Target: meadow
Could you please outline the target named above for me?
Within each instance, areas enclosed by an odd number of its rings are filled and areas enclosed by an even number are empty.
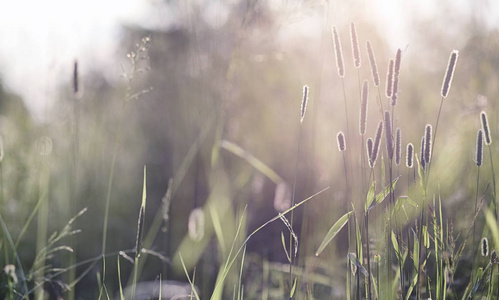
[[[0,297],[4,299],[446,299],[499,299],[499,230],[494,161],[497,167],[497,83],[495,32],[484,35],[470,33],[468,42],[449,47],[442,39],[434,51],[418,44],[394,49],[363,21],[348,20],[335,25],[328,17],[314,46],[307,37],[298,43],[269,39],[259,31],[267,30],[278,37],[281,24],[258,9],[234,12],[224,28],[199,28],[188,21],[186,29],[166,32],[130,28],[123,42],[121,77],[113,84],[97,71],[91,72],[77,60],[66,68],[68,77],[46,122],[35,123],[17,97],[2,89],[0,95],[0,190],[1,262]]]

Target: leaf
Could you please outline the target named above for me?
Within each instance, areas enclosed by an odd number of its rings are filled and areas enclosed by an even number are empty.
[[[393,191],[397,182],[400,177],[400,176],[393,180],[391,184],[387,185],[383,190],[376,195],[374,200],[376,200],[368,207],[367,211],[369,211],[374,208],[376,204],[381,204],[384,200],[389,195],[390,189]]]
[[[376,183],[374,180],[371,186],[368,191],[366,199],[365,208],[365,212],[368,212],[369,208],[370,207],[372,203],[375,198],[374,197]]]
[[[419,247],[420,249],[418,237],[416,233],[416,232],[413,231],[414,239],[413,256],[414,266],[417,271],[419,267]]]
[[[395,234],[392,230],[391,234],[391,238],[393,247],[397,256],[397,258],[399,261],[400,262],[402,258],[401,257],[398,242]]]
[[[415,272],[412,278],[410,286],[406,294],[406,296],[405,300],[409,300],[413,290],[417,283],[417,280],[418,274],[416,273]]]
[[[367,271],[362,265],[358,259],[356,258],[354,253],[349,253],[347,256],[361,272],[363,275],[367,277],[368,276],[368,272]]]
[[[404,208],[404,205],[406,201],[413,206],[413,207],[418,208],[418,205],[410,198],[406,195],[402,196],[399,196],[397,200],[393,210],[392,211],[392,216],[393,216],[398,213],[399,210]],[[405,212],[405,209],[404,210]]]
[[[277,184],[284,181],[278,174],[260,160],[247,151],[242,148],[236,144],[223,139],[220,144],[220,147],[247,161],[253,167],[271,180]]]
[[[317,257],[331,241],[346,224],[347,223],[349,218],[353,213],[353,211],[350,211],[341,217],[330,229],[323,240],[317,251],[315,254]]]
[[[285,242],[285,238],[283,232],[281,232],[281,239],[283,248],[285,252],[286,256],[288,260],[288,262],[291,262],[291,258],[287,250],[286,244]]]
[[[422,165],[419,160],[417,153],[415,153],[415,158],[417,162],[418,166],[418,176],[420,180],[420,184],[421,190],[422,193],[424,198],[426,198],[426,191],[424,181],[424,171]]]
[[[423,235],[424,245],[427,249],[430,247],[430,240],[427,226],[425,225],[422,226],[423,231]]]
[[[489,208],[490,209],[485,209],[483,210],[485,215],[486,222],[491,232],[492,238],[494,242],[494,246],[496,250],[499,245],[499,229],[495,218],[493,214],[493,210]]]
[[[297,279],[295,276],[292,288],[290,294],[290,298],[291,300],[294,296],[295,291],[296,289]]]

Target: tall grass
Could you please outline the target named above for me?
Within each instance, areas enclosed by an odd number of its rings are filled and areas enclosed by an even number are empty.
[[[100,276],[98,298],[112,298],[115,293],[122,299],[129,294],[133,300],[138,293],[138,284],[150,276],[141,276],[149,266],[149,258],[154,257],[173,268],[180,266],[192,299],[271,299],[275,298],[302,299],[451,299],[480,297],[490,299],[499,297],[497,254],[498,242],[496,193],[491,130],[486,114],[482,111],[475,145],[476,185],[474,189],[461,185],[467,198],[474,192],[474,209],[464,233],[455,236],[453,220],[446,212],[446,195],[440,189],[447,179],[444,170],[430,178],[431,165],[446,161],[443,150],[435,147],[443,100],[448,97],[457,62],[458,51],[451,52],[440,95],[441,101],[434,128],[429,122],[424,128],[407,123],[403,114],[405,92],[401,69],[401,50],[388,62],[385,96],[382,100],[379,88],[382,84],[371,43],[366,42],[369,67],[362,66],[357,29],[352,21],[350,28],[353,68],[357,68],[357,80],[346,75],[338,29],[333,27],[333,50],[341,83],[335,91],[343,101],[345,116],[344,132],[335,130],[339,153],[331,151],[329,164],[341,170],[331,189],[339,192],[326,195],[324,188],[298,202],[300,165],[306,155],[303,147],[308,141],[304,124],[310,89],[304,85],[299,117],[292,120],[299,124],[295,147],[278,149],[282,155],[289,152],[293,157],[291,191],[285,177],[273,169],[268,157],[261,157],[238,143],[221,137],[223,132],[237,129],[226,128],[220,120],[227,111],[213,113],[192,144],[169,183],[161,208],[152,219],[146,216],[147,179],[145,165],[143,170],[142,195],[137,224],[122,230],[136,232],[134,248],[109,253],[108,226],[110,222],[118,156],[124,144],[122,138],[130,102],[149,90],[135,92],[133,85],[138,61],[149,45],[149,39],[143,39],[129,55],[131,69],[125,75],[127,86],[125,98],[121,104],[113,140],[104,199],[101,250],[99,255],[78,263],[73,253],[68,266],[58,270],[51,266],[49,259],[74,248],[57,244],[67,238],[77,238],[73,225],[78,214],[58,233],[49,236],[50,211],[52,140],[45,135],[38,141],[39,161],[36,203],[14,242],[0,214],[3,236],[1,245],[5,255],[3,294],[8,299],[47,298],[44,284],[55,281],[58,275],[69,273],[66,289],[76,286],[87,273]],[[205,166],[208,179],[205,204],[196,205],[185,222],[173,225],[182,227],[185,235],[177,245],[172,257],[165,257],[156,240],[163,226],[168,235],[170,207],[181,184],[197,156],[209,157]],[[268,219],[255,225],[251,218],[263,213],[257,198],[266,198],[262,186],[250,196],[248,184],[256,173],[272,184],[276,198],[284,199]],[[323,227],[313,228],[305,246],[316,250],[315,257],[307,257],[298,245],[302,240],[299,230],[295,229],[295,211],[303,205],[317,206],[307,217],[322,220]],[[70,200],[76,199],[80,161],[79,119],[80,104],[75,104],[71,175]],[[32,222],[36,224],[36,251],[33,267],[25,274],[18,255],[24,235],[29,233]],[[360,102],[359,125],[360,143],[349,134],[349,102],[357,93],[355,81],[359,82]],[[255,253],[251,243],[257,236],[269,244],[283,244],[278,255],[285,256],[283,262]],[[491,166],[492,199],[482,187],[483,144],[488,145]],[[333,249],[333,241],[343,234],[344,227],[348,227],[348,247]],[[270,238],[266,230],[278,221],[285,231],[280,238]],[[5,202],[2,165],[3,151],[0,151],[0,169],[1,203]],[[411,128],[416,126],[422,137],[418,154]],[[169,284],[164,272],[157,272],[161,295],[166,292],[162,283]],[[378,98],[379,116],[368,109],[369,99]],[[369,93],[369,80],[360,78],[369,71],[378,93]],[[320,205],[343,208],[328,216]],[[117,290],[112,290],[109,277],[117,272]],[[113,270],[105,260],[110,257],[117,260],[117,270]],[[209,294],[202,294],[196,285],[210,285]],[[403,163],[402,129],[407,147]],[[474,163],[470,160],[458,162],[468,169]],[[74,94],[78,94],[78,82],[74,79]],[[470,133],[464,132],[464,140],[471,141]],[[244,166],[239,169],[227,167],[240,163]],[[397,184],[406,175],[407,185]],[[486,223],[480,228],[483,214]],[[478,244],[483,257],[477,255]],[[473,207],[470,200],[465,210]],[[71,291],[69,298],[78,297]],[[322,99],[313,104],[323,105]],[[322,294],[315,290],[324,287]],[[77,64],[73,76],[77,78]]]

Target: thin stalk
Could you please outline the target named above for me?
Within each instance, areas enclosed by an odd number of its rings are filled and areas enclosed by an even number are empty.
[[[35,266],[38,270],[33,270],[37,272],[36,281],[43,281],[45,273],[45,253],[43,253],[45,247],[46,247],[48,227],[49,210],[48,201],[48,197],[42,201],[40,207],[38,211],[37,220],[37,232],[36,251],[37,255],[43,255],[40,259],[40,263]],[[40,155],[40,159],[42,160],[39,177],[39,191],[40,195],[43,194],[43,191],[48,191],[49,187],[49,177],[47,168],[48,168],[44,157]],[[44,289],[39,289],[35,291],[35,299],[44,299]]]
[[[496,188],[495,173],[494,169],[492,153],[490,145],[487,145],[488,147],[491,164],[492,180],[493,184],[493,188],[492,192],[494,204],[495,210],[494,208],[495,218],[497,221],[497,216],[498,210],[496,196]]]
[[[110,201],[112,193],[112,189],[114,177],[115,167],[118,151],[118,146],[121,139],[122,127],[124,119],[124,114],[126,106],[126,102],[124,102],[120,112],[119,121],[119,126],[117,127],[117,131],[114,138],[113,153],[110,171],[108,179],[107,188],[104,218],[102,244],[102,253],[101,251],[103,267],[102,282],[104,283],[105,279],[106,269],[106,255],[107,229],[108,225]],[[99,300],[102,294],[102,289],[99,294]]]
[[[378,85],[377,89],[378,95],[378,106],[379,104],[381,118],[383,118],[383,110],[384,112],[383,104],[381,99],[381,95],[380,90]]]
[[[300,123],[298,139],[297,153],[296,157],[294,177],[293,182],[293,186],[291,206],[292,208],[295,204],[296,184],[298,168],[298,164],[300,151],[301,142],[302,128],[302,123]],[[291,291],[293,283],[292,275],[293,271],[294,255],[296,255],[297,254],[293,252],[293,237],[291,231],[290,233],[289,244],[290,264],[289,269],[290,299],[292,299],[291,295]],[[291,211],[290,221],[290,225],[293,226],[294,214],[294,210]]]
[[[79,138],[80,116],[79,104],[78,100],[75,95],[73,98],[73,128],[72,137],[73,135],[72,144],[72,156],[70,164],[71,168],[69,192],[70,192],[69,211],[71,217],[75,214],[77,182],[78,182],[78,169],[79,147]],[[70,269],[68,276],[68,282],[71,283],[75,281],[76,277],[76,269]],[[76,255],[74,251],[69,254],[69,265],[72,265],[76,263]],[[73,300],[75,297],[75,293],[74,289],[69,289],[68,294],[68,300]],[[75,243],[73,234],[70,238],[70,247],[74,248]]]
[[[420,282],[419,284],[421,273],[421,267],[423,258],[422,255],[423,250],[424,246],[424,242],[422,240],[423,222],[424,216],[425,218],[426,199],[427,189],[425,177],[428,174],[424,173],[423,176],[424,187],[423,196],[423,204],[421,208],[420,221],[419,219],[418,227],[419,225],[418,231],[419,247],[418,251],[419,253],[418,258],[419,256],[419,261],[417,271],[416,291],[417,299],[419,300],[421,299],[421,295]]]
[[[347,103],[345,87],[344,83],[344,79],[343,76],[341,81],[342,83],[343,95],[344,97],[345,111],[347,131],[347,140],[350,140],[349,122]]]
[[[347,168],[347,163],[346,158],[345,151],[342,151],[343,161],[343,168],[345,180],[346,189],[345,206],[345,211],[348,211],[348,202],[349,186]],[[347,259],[347,288],[348,290],[350,288],[349,283],[351,283],[351,273],[349,268],[348,270],[348,268],[351,264],[350,259]],[[348,248],[347,252],[349,253],[350,251],[351,241],[351,237],[352,231],[350,222],[347,223],[348,231]],[[348,291],[347,295],[349,296],[350,291]]]
[[[476,245],[475,244],[476,240],[475,239],[475,232],[476,220],[474,220],[473,225],[473,238],[472,257],[471,274],[471,278],[472,286],[474,283],[474,273],[473,273],[475,262]],[[474,211],[476,217],[477,212],[478,194],[479,186],[480,168],[478,165],[477,169],[477,173],[476,192],[475,204]]]
[[[435,144],[439,122],[441,111],[443,105],[444,97],[442,97],[441,100],[437,117],[435,128],[433,135],[433,140],[431,146],[431,150],[432,156],[433,156]],[[429,179],[432,162],[434,160],[430,160],[427,167],[427,173],[425,186],[427,184]]]
[[[368,300],[372,299],[371,298],[371,276],[370,259],[369,230],[369,213],[368,210],[365,214],[365,221],[366,235],[365,233],[366,239],[367,262],[368,272]]]

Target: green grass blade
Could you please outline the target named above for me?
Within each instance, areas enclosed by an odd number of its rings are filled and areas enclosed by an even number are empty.
[[[242,250],[251,238],[253,236],[263,228],[269,224],[281,218],[281,216],[286,214],[307,202],[308,201],[329,189],[328,187],[312,195],[298,203],[264,223],[250,234],[248,236],[244,241],[239,249],[224,269],[221,275],[220,279],[218,279],[216,284],[211,298],[209,299],[214,299],[213,295],[217,295],[222,287],[225,279],[231,267],[235,261],[238,255]]]
[[[367,211],[369,211],[374,208],[377,204],[381,204],[388,196],[390,194],[390,190],[394,191],[397,182],[400,177],[400,176],[393,180],[391,184],[387,185],[385,188],[376,195],[374,200],[368,208]]]
[[[355,212],[351,211],[342,216],[330,229],[326,235],[318,249],[315,254],[317,257],[331,241],[338,233],[347,223],[349,218],[349,217]]]
[[[371,186],[368,191],[366,199],[365,207],[365,211],[366,213],[369,209],[369,208],[374,200],[375,199],[374,195],[375,191],[376,183],[377,182],[373,181]]]
[[[191,281],[189,274],[185,266],[185,264],[182,257],[181,253],[179,253],[180,262],[181,262],[184,272],[188,280],[190,285],[191,285],[191,292],[193,292],[197,300],[200,300],[199,296],[195,287],[193,281]]]
[[[120,300],[125,300],[125,298],[123,292],[121,277],[120,262],[120,257],[118,254],[117,258],[117,262],[118,276],[118,280],[120,296]]]
[[[271,180],[276,184],[284,181],[280,176],[269,167],[250,153],[233,143],[225,140],[220,142],[220,147],[247,161],[253,167]]]

